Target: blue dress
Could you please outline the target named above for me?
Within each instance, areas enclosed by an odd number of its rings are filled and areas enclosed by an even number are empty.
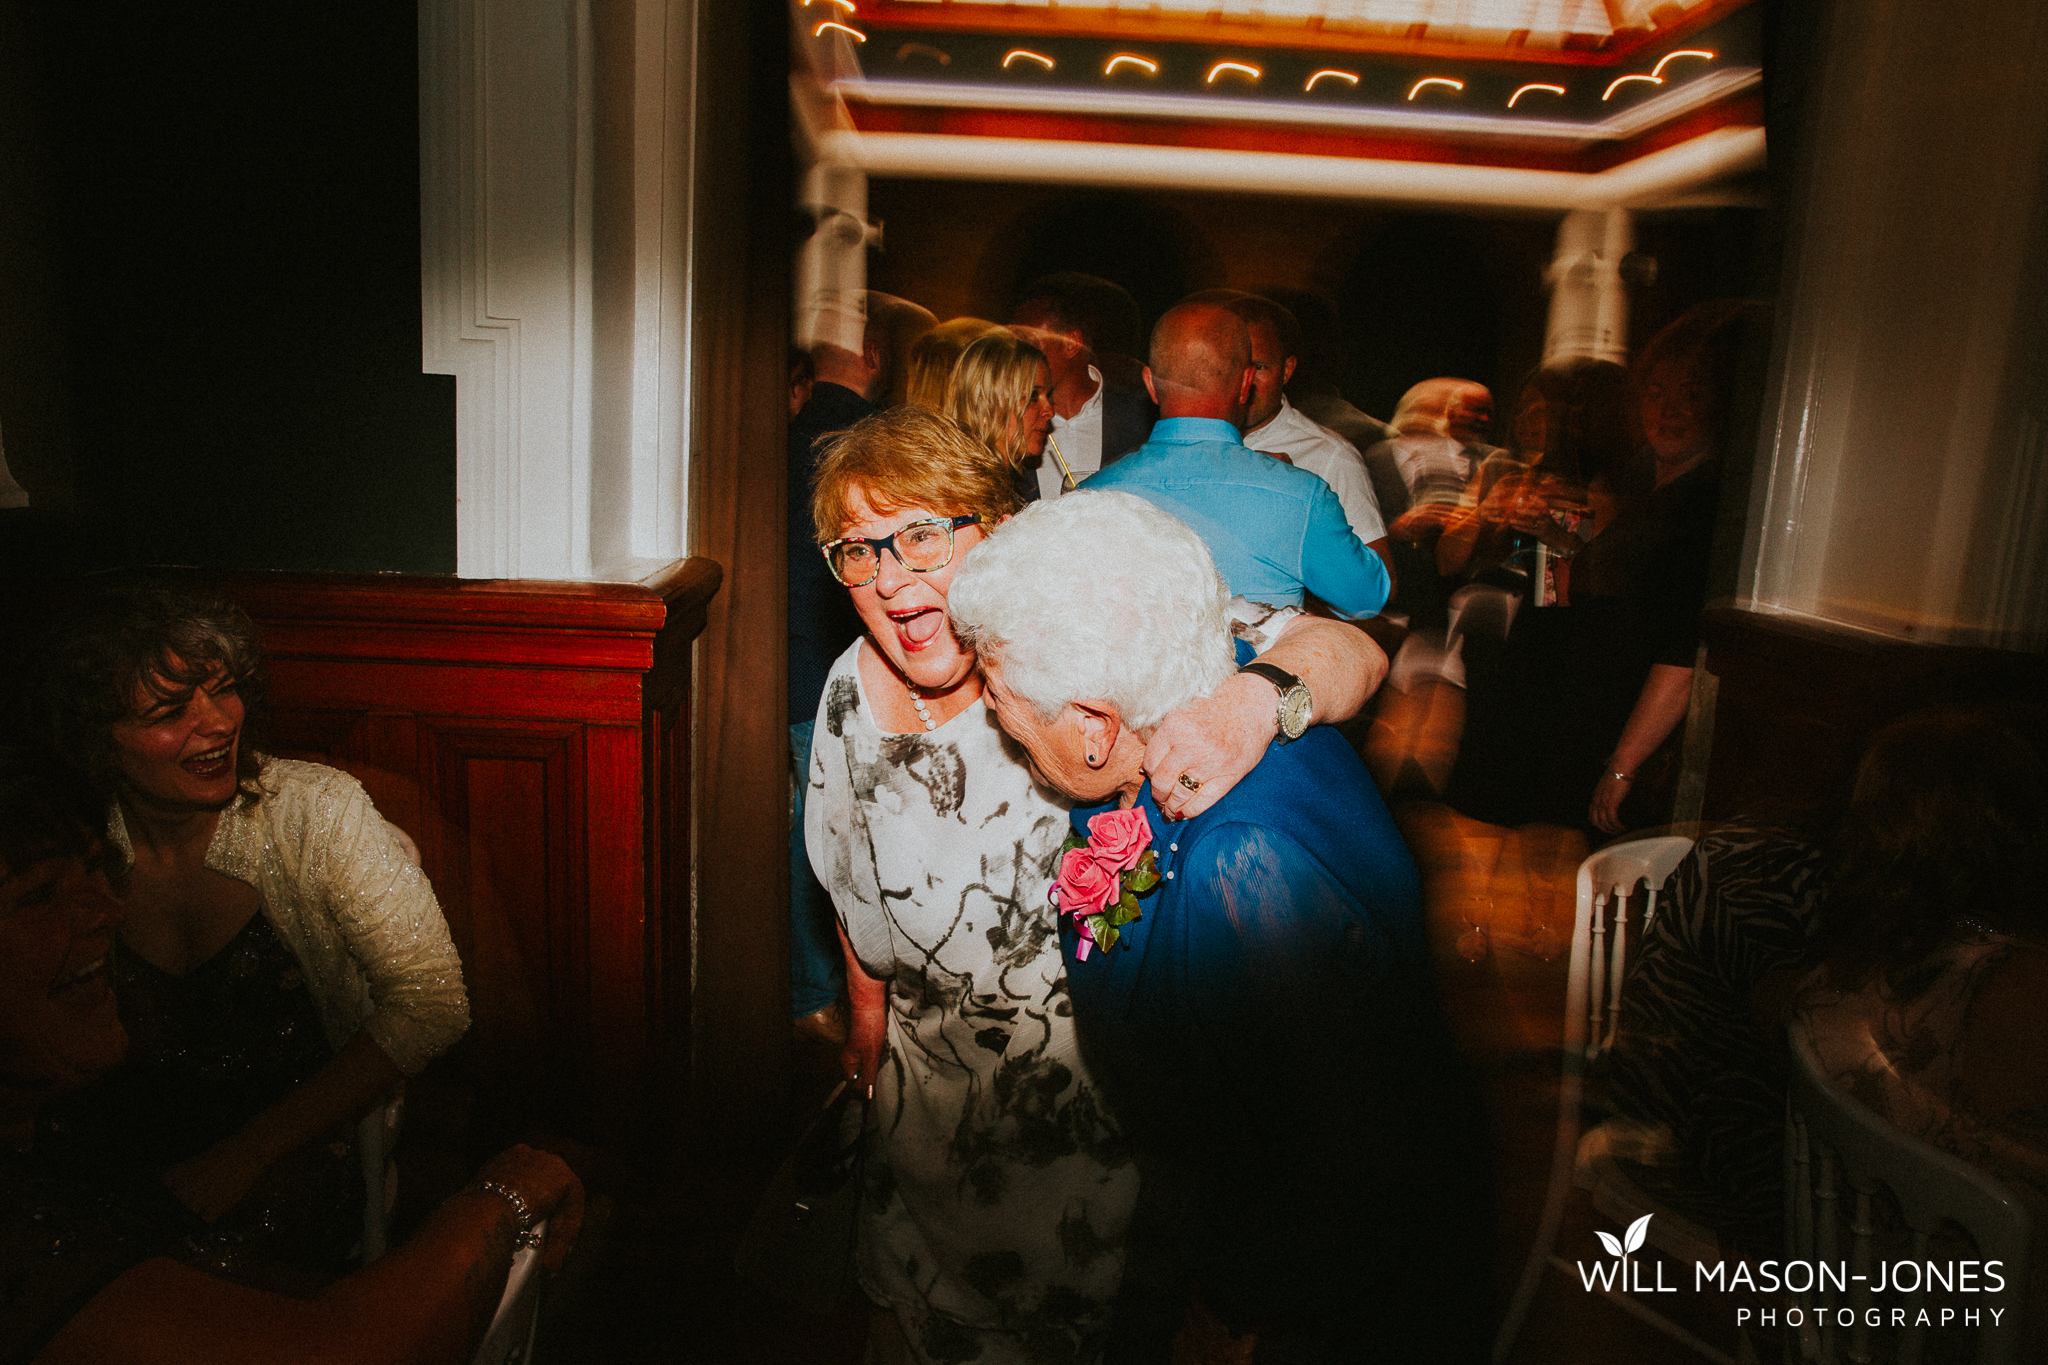
[[[1062,947],[1083,1051],[1115,1106],[1145,1180],[1118,1329],[1125,1359],[1148,1357],[1129,1334],[1172,1334],[1189,1282],[1231,1329],[1306,1339],[1305,1359],[1343,1359],[1368,1346],[1384,1360],[1466,1360],[1482,1350],[1489,1274],[1486,1147],[1479,1108],[1438,1010],[1426,954],[1420,876],[1357,755],[1335,731],[1318,727],[1293,744],[1272,746],[1262,763],[1212,809],[1187,823],[1166,823],[1147,790],[1141,798],[1164,878],[1116,946],[1078,961],[1072,921],[1062,919]],[[1105,808],[1075,810],[1076,829]],[[1141,1241],[1154,1263],[1139,1266]]]

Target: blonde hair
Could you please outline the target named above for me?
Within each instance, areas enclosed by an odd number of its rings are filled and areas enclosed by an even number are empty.
[[[965,349],[956,365],[947,391],[945,414],[1013,466],[1021,462],[1025,454],[1022,446],[1023,424],[1016,420],[1030,401],[1039,365],[1046,363],[1043,353],[1035,346],[1007,331],[977,339]]]
[[[937,325],[919,337],[909,351],[907,401],[932,412],[945,414],[948,389],[956,363],[970,344],[982,337],[1007,332],[1002,325],[974,317],[959,317]]]
[[[873,511],[885,513],[903,508],[925,508],[942,515],[979,514],[989,529],[1023,505],[1006,462],[947,418],[908,405],[881,412],[834,436],[822,446],[814,481],[812,508],[817,543],[823,544],[840,537],[850,518],[853,495],[857,491]]]

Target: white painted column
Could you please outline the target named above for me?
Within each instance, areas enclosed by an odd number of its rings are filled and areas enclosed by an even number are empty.
[[[423,367],[457,377],[457,572],[472,577],[577,577],[589,574],[590,422],[591,75],[588,0],[422,0],[420,8]]]
[[[423,366],[457,378],[457,573],[467,577],[586,578],[601,574],[629,578],[688,552],[689,264],[696,5],[693,0],[632,0],[626,19],[632,31],[604,72],[597,71],[590,0],[420,0]],[[595,316],[596,101],[599,80],[631,86],[631,144],[612,173],[629,175],[632,184],[606,202],[626,205],[628,249],[615,266],[631,278],[608,296],[629,318]],[[629,329],[630,345],[600,365],[594,343],[600,320]]]
[[[1547,366],[1585,357],[1626,364],[1628,353],[1628,293],[1621,272],[1622,261],[1633,248],[1632,215],[1626,208],[1570,212],[1559,225],[1556,251],[1545,278],[1551,289],[1543,363]]]
[[[630,43],[611,56],[598,79],[630,85],[630,145],[619,159],[630,184],[607,188],[601,203],[628,219],[628,251],[605,268],[625,273],[620,287],[604,297],[621,301],[629,315],[602,320],[627,332],[625,353],[604,352],[596,366],[598,402],[592,444],[592,569],[601,577],[630,580],[690,552],[689,453],[693,424],[690,241],[694,209],[694,120],[698,10],[692,0],[633,0],[616,8],[630,15]]]
[[[1759,453],[1737,602],[1753,609],[1797,615],[1920,641],[2039,648],[2048,637],[2048,380],[2042,317],[2048,313],[2048,186],[2048,8],[1999,0],[1862,0],[1838,4],[1817,51],[1822,54],[1788,256],[1771,397]]]

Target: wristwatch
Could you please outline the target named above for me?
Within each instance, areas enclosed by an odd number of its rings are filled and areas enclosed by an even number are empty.
[[[1279,742],[1288,742],[1299,738],[1309,727],[1313,706],[1312,693],[1299,677],[1273,664],[1254,661],[1241,666],[1237,672],[1255,674],[1272,683],[1280,692],[1276,722]]]

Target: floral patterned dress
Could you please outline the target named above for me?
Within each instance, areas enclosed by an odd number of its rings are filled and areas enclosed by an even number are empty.
[[[889,1050],[876,1085],[877,1136],[870,1152],[858,1256],[861,1281],[872,1298],[894,1312],[913,1353],[929,1362],[1079,1362],[1098,1354],[1121,1277],[1123,1238],[1138,1182],[1123,1139],[1079,1055],[1054,915],[1046,894],[1068,825],[1067,810],[1034,784],[1021,755],[980,700],[932,733],[892,734],[878,728],[858,677],[859,641],[833,665],[818,720],[805,807],[808,852],[864,968],[889,984]]]

